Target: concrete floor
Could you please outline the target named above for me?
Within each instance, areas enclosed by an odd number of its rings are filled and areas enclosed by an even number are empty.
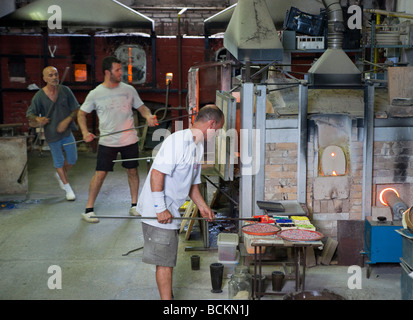
[[[140,220],[119,220],[105,219],[96,224],[90,224],[82,220],[80,215],[83,211],[87,200],[89,181],[94,172],[96,154],[80,151],[78,164],[70,171],[69,178],[77,197],[75,202],[67,202],[54,177],[50,153],[45,150],[41,158],[37,151],[32,151],[29,155],[29,193],[26,197],[10,196],[0,196],[1,203],[11,205],[0,209],[0,300],[61,300],[83,299],[90,300],[154,300],[159,299],[154,273],[156,268],[141,262],[142,249],[123,256],[128,252],[143,246]],[[400,268],[397,264],[375,266],[369,279],[365,278],[366,268],[362,269],[361,289],[349,289],[347,283],[352,273],[348,273],[348,267],[338,266],[318,266],[306,269],[306,290],[317,290],[328,289],[348,299],[382,300],[396,300],[401,298],[400,287]],[[198,228],[194,228],[189,241],[184,240],[185,233],[181,234],[178,261],[177,266],[174,270],[174,295],[176,300],[219,300],[228,298],[228,279],[224,279],[223,292],[218,294],[212,293],[209,271],[210,263],[217,262],[218,254],[216,250],[200,251],[186,251],[185,247],[203,247],[203,242]],[[130,199],[125,171],[116,163],[114,172],[109,174],[95,205],[95,210],[98,215],[128,215]],[[62,289],[49,289],[48,284],[49,278],[57,275],[56,271],[48,269],[52,266],[60,267],[62,278]],[[198,272],[190,269],[190,257],[193,253],[201,256],[201,267]],[[282,291],[287,293],[294,291],[294,281],[287,281]],[[142,162],[140,167],[141,187],[146,176],[146,163]],[[277,267],[265,265],[264,272],[269,275]],[[266,296],[262,299],[282,299],[282,296]],[[271,283],[267,280],[267,291],[271,291]]]

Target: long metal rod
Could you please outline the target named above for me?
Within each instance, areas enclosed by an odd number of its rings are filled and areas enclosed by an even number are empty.
[[[103,216],[93,216],[93,218],[112,219],[143,219],[141,220],[150,219],[157,219],[157,217],[153,217],[133,216],[119,216],[109,215],[105,215]],[[248,221],[259,221],[262,219],[258,218],[239,218],[220,217],[212,219],[212,223],[214,221],[239,221],[243,220]],[[177,220],[192,220],[209,221],[209,219],[208,218],[198,217],[172,217],[172,219]]]
[[[225,195],[228,199],[229,200],[237,207],[239,206],[239,203],[232,198],[229,194],[224,191],[218,186],[208,178],[207,179],[206,175],[203,175],[203,178],[213,185],[218,191]]]
[[[133,161],[148,160],[154,159],[154,157],[144,157],[140,158],[136,158],[122,159],[113,160],[112,162],[118,162]]]
[[[128,131],[136,129],[144,128],[150,126],[147,124],[143,125],[142,125],[134,127],[127,129],[122,130],[113,132],[110,133],[97,136],[94,137],[94,140],[103,137]],[[163,121],[159,121],[158,124],[180,119],[190,117],[196,114],[197,113],[193,113],[193,114],[182,116],[177,117],[168,119]],[[83,139],[81,140],[79,140],[72,142],[64,144],[62,145],[65,146],[77,143],[84,142],[85,140]]]
[[[377,14],[384,15],[391,17],[397,17],[409,19],[413,19],[413,14],[404,13],[396,12],[392,12],[383,10],[375,9],[364,9],[364,12]]]

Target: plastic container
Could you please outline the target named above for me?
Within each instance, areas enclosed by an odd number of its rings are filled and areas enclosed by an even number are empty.
[[[220,233],[218,236],[218,242],[217,240],[218,247],[218,251],[219,261],[232,261],[236,260],[236,247],[237,249],[239,239],[238,234],[232,233]]]
[[[234,260],[230,261],[224,261],[218,260],[218,263],[220,263],[224,265],[223,277],[228,279],[232,277],[232,275],[236,273],[236,269],[239,265],[239,254],[237,250],[236,254],[236,258]]]

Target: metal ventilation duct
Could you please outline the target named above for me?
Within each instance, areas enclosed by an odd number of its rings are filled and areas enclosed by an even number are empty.
[[[224,35],[224,46],[239,62],[264,63],[269,63],[275,60],[283,61],[283,48],[267,6],[265,0],[239,0]]]
[[[308,73],[309,82],[311,85],[330,86],[357,86],[361,84],[361,72],[342,49],[344,26],[343,12],[340,4],[338,0],[322,0],[328,12],[328,48],[324,53],[314,64],[310,69]]]
[[[29,28],[37,27],[46,28],[49,26],[49,18],[56,19],[59,17],[53,15],[53,10],[49,9],[57,6],[60,7],[62,28],[83,28],[98,29],[117,28],[121,29],[126,28],[138,28],[154,30],[154,22],[153,20],[115,0],[37,0],[5,16],[0,19],[0,26],[8,27]]]

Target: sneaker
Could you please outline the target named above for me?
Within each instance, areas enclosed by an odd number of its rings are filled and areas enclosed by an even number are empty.
[[[91,223],[95,223],[99,222],[99,219],[94,217],[96,216],[94,212],[90,212],[88,213],[82,213],[81,215],[84,220]]]
[[[76,198],[74,193],[69,183],[65,185],[63,185],[63,187],[66,192],[66,199],[69,201],[74,201]]]
[[[61,189],[65,190],[64,185],[61,179],[60,178],[59,174],[56,172],[56,178],[58,182]]]
[[[66,192],[66,199],[69,201],[73,201],[77,198],[76,197],[73,191],[71,190],[70,190]]]
[[[136,206],[132,206],[129,210],[129,214],[132,216],[141,216],[136,210],[137,207]]]

